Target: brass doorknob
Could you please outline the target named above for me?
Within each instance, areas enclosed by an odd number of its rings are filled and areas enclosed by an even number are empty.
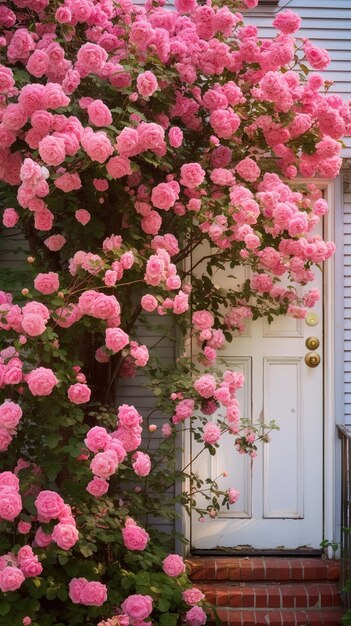
[[[314,336],[311,336],[307,338],[305,344],[308,349],[313,351],[319,348],[320,342],[318,338]]]
[[[318,366],[319,364],[321,359],[319,354],[315,352],[310,352],[306,354],[305,358],[305,362],[308,367],[314,368]]]

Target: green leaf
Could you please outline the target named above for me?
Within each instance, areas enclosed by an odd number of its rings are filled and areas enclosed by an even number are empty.
[[[158,602],[158,607],[159,611],[163,613],[168,611],[170,607],[170,603],[169,601],[164,599],[165,598],[160,598]]]
[[[51,587],[47,589],[46,593],[46,597],[48,600],[52,600],[56,598],[57,596],[57,588],[55,587]]]
[[[11,607],[10,603],[5,600],[1,600],[0,603],[0,615],[5,615],[10,612]]]
[[[178,616],[174,614],[170,613],[163,613],[160,617],[160,625],[163,626],[177,626],[178,618]]]

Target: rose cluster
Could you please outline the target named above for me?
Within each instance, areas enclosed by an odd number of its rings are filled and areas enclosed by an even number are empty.
[[[123,404],[118,409],[116,430],[109,433],[104,427],[94,426],[89,430],[85,439],[85,444],[89,451],[94,453],[94,456],[90,463],[90,467],[94,476],[93,480],[88,483],[87,490],[93,496],[100,497],[106,493],[108,489],[108,480],[118,470],[118,465],[124,461],[128,453],[137,450],[141,443],[142,424],[142,417],[135,408],[134,406]],[[151,463],[149,455],[138,450],[132,457],[132,466],[137,476],[145,476],[149,474],[151,469]]]
[[[79,539],[79,533],[76,526],[76,522],[70,506],[66,504],[60,495],[54,491],[46,490],[42,490],[35,499],[35,504],[38,514],[38,521],[45,524],[57,519],[58,521],[50,534],[46,533],[40,526],[35,534],[35,544],[41,547],[45,547],[53,541],[64,550],[70,550],[76,544]]]
[[[30,546],[27,545],[20,548],[17,554],[9,553],[0,557],[0,590],[4,593],[18,590],[21,586],[25,579],[38,576],[42,573],[43,568],[37,557]]]

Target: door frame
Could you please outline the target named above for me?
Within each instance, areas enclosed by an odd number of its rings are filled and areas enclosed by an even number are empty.
[[[336,482],[339,475],[336,466],[337,455],[336,450],[337,439],[336,432],[336,423],[341,421],[340,408],[340,396],[342,399],[343,389],[340,378],[340,366],[342,362],[343,345],[340,327],[343,291],[335,279],[337,270],[341,277],[342,259],[343,190],[342,175],[333,180],[322,178],[307,179],[303,178],[295,179],[294,182],[306,184],[313,183],[323,191],[330,210],[323,220],[323,239],[334,241],[338,247],[335,255],[325,263],[323,274],[324,304],[323,334],[324,338],[323,355],[324,371],[323,375],[324,395],[323,442],[323,519],[323,537],[332,540],[339,541],[336,530],[340,525],[340,516],[337,506],[339,502]],[[184,511],[183,507],[177,507],[180,517],[176,523],[176,530],[188,539],[191,552],[191,517]],[[183,467],[189,463],[191,449],[189,433],[184,433],[181,437],[181,445],[182,451],[178,456],[179,467]],[[175,548],[178,553],[186,554],[190,549],[177,539]],[[327,558],[332,558],[334,554],[331,548],[327,548]],[[186,354],[190,356],[190,342],[186,341]],[[189,490],[188,480],[182,488]]]

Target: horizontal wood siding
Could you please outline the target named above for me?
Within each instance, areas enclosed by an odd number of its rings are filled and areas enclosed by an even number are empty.
[[[155,397],[152,392],[147,386],[150,382],[143,368],[137,368],[137,375],[133,378],[122,380],[117,390],[116,401],[117,405],[124,404],[133,404],[144,418],[144,445],[148,447],[151,454],[153,449],[157,448],[163,439],[161,427],[170,417],[159,411],[155,411]],[[172,316],[160,316],[155,313],[148,315],[149,328],[143,328],[141,333],[137,332],[139,343],[143,343],[149,348],[151,357],[161,359],[165,365],[171,365],[175,362],[176,354],[176,343],[174,339],[174,328],[172,322]],[[174,528],[174,524],[156,517],[154,517],[147,522],[163,532],[171,532]],[[147,429],[148,424],[157,424],[157,430],[149,436]],[[169,495],[174,497],[174,488]],[[152,413],[151,418],[147,421],[148,416]]]
[[[0,287],[1,289],[1,276],[5,276],[1,272],[8,269],[15,270],[23,270],[26,266],[26,260],[28,253],[28,245],[21,232],[15,228],[0,230]]]

